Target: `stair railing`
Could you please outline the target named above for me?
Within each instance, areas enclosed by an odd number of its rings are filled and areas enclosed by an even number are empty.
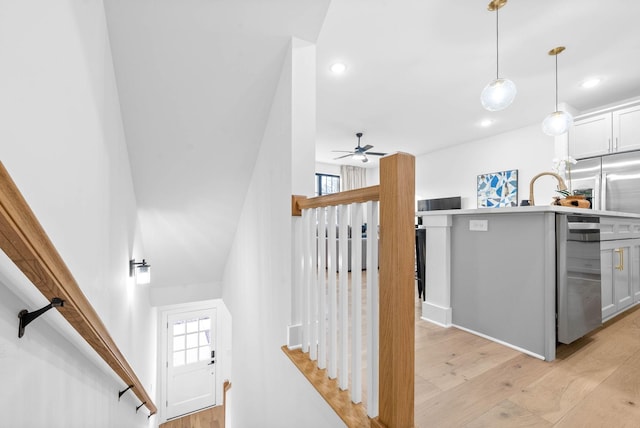
[[[292,214],[303,216],[295,234],[294,264],[301,267],[298,277],[301,306],[299,310],[301,322],[294,336],[300,340],[290,339],[286,353],[297,347],[330,379],[335,379],[340,390],[347,391],[351,404],[359,405],[366,390],[366,414],[370,420],[365,425],[392,428],[413,427],[414,413],[414,338],[415,320],[414,261],[415,189],[414,156],[398,153],[380,159],[380,185],[312,198],[292,196]],[[316,384],[317,375],[305,373],[307,377],[349,426],[362,426],[362,421],[343,414],[344,403],[335,402],[338,395]],[[366,267],[366,304],[363,312],[361,272]],[[364,389],[361,375],[364,363],[367,371]],[[367,344],[366,354],[361,353],[363,338]],[[296,358],[291,359],[305,372]]]

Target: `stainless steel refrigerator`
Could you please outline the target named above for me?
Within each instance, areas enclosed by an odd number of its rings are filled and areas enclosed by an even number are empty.
[[[615,154],[581,160],[571,167],[571,189],[578,194],[585,194],[591,201],[593,209],[640,214],[640,151]]]

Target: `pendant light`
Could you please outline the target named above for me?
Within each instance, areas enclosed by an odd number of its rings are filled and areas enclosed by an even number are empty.
[[[557,64],[558,60],[558,55],[565,50],[565,46],[559,46],[549,51],[548,54],[555,57],[555,111],[547,116],[544,120],[542,126],[544,133],[551,136],[558,136],[566,133],[573,123],[573,117],[567,112],[558,110],[558,68]]]
[[[513,101],[517,92],[515,84],[511,80],[499,77],[499,31],[498,10],[506,4],[508,0],[492,0],[488,5],[488,10],[496,12],[496,79],[486,85],[481,94],[481,102],[484,108],[490,111],[499,111],[504,109],[510,105]]]

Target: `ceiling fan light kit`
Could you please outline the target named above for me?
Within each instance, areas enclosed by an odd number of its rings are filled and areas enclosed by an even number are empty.
[[[496,15],[496,79],[486,85],[481,94],[481,103],[486,110],[493,111],[499,111],[504,109],[510,105],[515,98],[517,91],[515,84],[511,80],[499,77],[499,31],[498,10],[506,4],[508,0],[492,0],[487,7],[489,11],[495,11]]]
[[[335,150],[332,152],[337,152],[348,153],[333,159],[336,160],[349,157],[353,160],[361,161],[363,163],[367,163],[368,161],[367,155],[384,156],[388,153],[376,152],[370,152],[369,150],[374,147],[372,145],[360,146],[360,140],[363,135],[363,132],[359,132],[355,134],[358,139],[357,147],[355,147],[353,151],[343,151]]]
[[[567,112],[558,110],[558,75],[557,56],[566,49],[563,45],[550,50],[547,54],[555,57],[555,111],[548,115],[543,121],[542,128],[544,133],[550,136],[559,136],[565,134],[569,129],[573,123],[573,117]]]

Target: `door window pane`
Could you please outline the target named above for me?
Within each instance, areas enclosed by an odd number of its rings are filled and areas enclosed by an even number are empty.
[[[173,333],[174,337],[176,335],[185,334],[185,325],[184,321],[180,321],[173,324]]]
[[[201,318],[199,321],[199,329],[200,331],[209,330],[210,328],[211,321],[209,317],[205,317],[207,318]]]
[[[187,321],[187,333],[193,333],[198,331],[198,320],[196,319],[192,320]]]
[[[198,333],[194,333],[192,334],[188,334],[186,337],[186,347],[189,349],[198,347]]]
[[[179,336],[175,336],[173,339],[173,349],[174,351],[183,350],[185,349],[185,337],[186,336],[183,335]]]
[[[196,348],[192,349],[188,349],[186,352],[186,364],[190,364],[194,363],[198,361],[198,350],[199,349]]]

